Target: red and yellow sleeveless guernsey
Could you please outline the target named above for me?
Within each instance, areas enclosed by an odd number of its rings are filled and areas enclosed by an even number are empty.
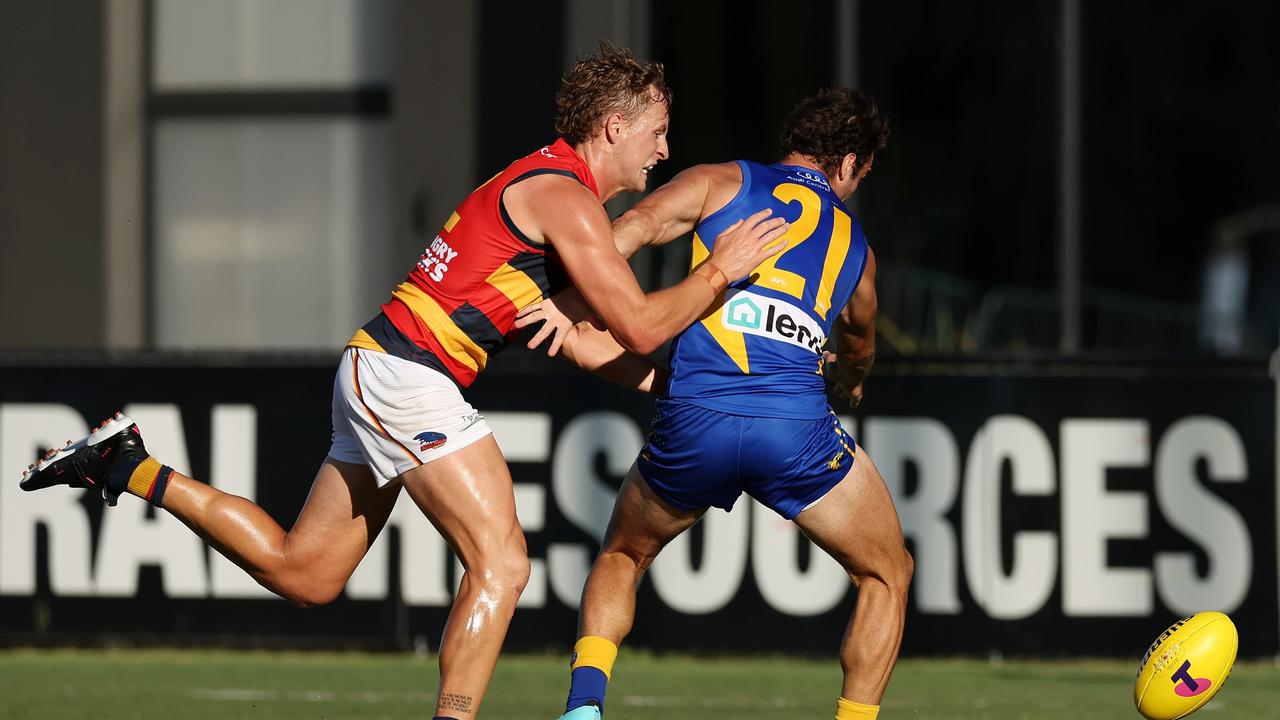
[[[518,310],[567,286],[567,278],[553,248],[527,239],[513,223],[502,201],[508,187],[539,174],[558,174],[576,179],[598,196],[598,187],[587,165],[562,138],[554,143],[518,160],[468,195],[422,255],[405,282],[398,286],[379,314],[356,333],[346,346],[384,352],[431,367],[453,378],[463,388],[471,384],[493,354],[501,350],[515,330],[513,321]]]

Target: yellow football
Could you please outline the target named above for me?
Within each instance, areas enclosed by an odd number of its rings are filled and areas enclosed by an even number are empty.
[[[1238,639],[1236,628],[1228,616],[1219,612],[1200,612],[1175,623],[1161,634],[1152,644],[1141,662],[1135,687],[1134,698],[1138,711],[1149,720],[1175,720],[1189,715],[1204,705],[1218,692],[1230,673],[1237,655]]]

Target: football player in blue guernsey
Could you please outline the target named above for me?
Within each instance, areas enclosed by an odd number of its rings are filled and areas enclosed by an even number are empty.
[[[782,160],[772,166],[746,161],[693,167],[683,172],[614,222],[615,242],[626,255],[647,244],[662,244],[693,231],[693,268],[706,265],[715,238],[729,225],[767,207],[790,222],[785,251],[761,263],[748,278],[730,284],[700,319],[674,339],[666,391],[660,399],[647,441],[620,489],[608,528],[582,595],[566,719],[599,719],[617,647],[633,626],[637,581],[662,548],[714,506],[729,510],[743,491],[790,521],[844,567],[858,592],[855,613],[845,632],[840,657],[844,675],[836,720],[875,718],[900,648],[912,564],[890,493],[872,461],[843,429],[827,402],[824,380],[825,343],[834,333],[838,387],[856,407],[874,356],[875,261],[859,224],[843,206],[871,170],[875,153],[887,143],[888,123],[872,99],[850,89],[830,89],[802,101],[785,122]],[[571,322],[590,313],[573,296],[560,296],[526,312],[524,323],[550,319],[533,343],[564,329],[563,354],[589,370],[610,364],[643,375],[641,358],[625,353],[595,321]]]

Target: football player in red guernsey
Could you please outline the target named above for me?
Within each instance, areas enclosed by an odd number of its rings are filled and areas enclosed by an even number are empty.
[[[335,600],[387,519],[402,487],[448,542],[465,568],[442,639],[436,718],[475,718],[530,568],[507,465],[485,422],[461,393],[516,331],[516,313],[571,282],[625,347],[643,356],[695,321],[726,286],[784,248],[785,222],[762,211],[719,235],[709,262],[676,286],[646,295],[616,247],[603,203],[622,191],[643,191],[651,168],[668,156],[666,137],[670,95],[660,64],[638,62],[628,51],[602,45],[598,52],[575,65],[557,95],[556,141],[520,159],[469,194],[378,314],[352,337],[342,357],[334,384],[331,446],[295,525],[286,531],[257,505],[175,472],[146,453],[138,427],[119,414],[84,439],[49,454],[23,476],[22,488],[32,490],[62,484],[99,490],[110,505],[123,493],[135,494],[173,514],[267,588],[302,607]],[[645,365],[603,367],[600,372],[651,392],[664,382]]]

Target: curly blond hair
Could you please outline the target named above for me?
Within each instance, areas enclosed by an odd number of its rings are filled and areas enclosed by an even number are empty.
[[[603,119],[618,112],[629,121],[644,113],[650,103],[663,102],[670,105],[672,93],[665,80],[663,65],[656,62],[640,63],[629,50],[601,41],[596,52],[578,61],[572,71],[565,75],[557,95],[555,128],[558,134],[571,144],[584,142],[594,135]]]

